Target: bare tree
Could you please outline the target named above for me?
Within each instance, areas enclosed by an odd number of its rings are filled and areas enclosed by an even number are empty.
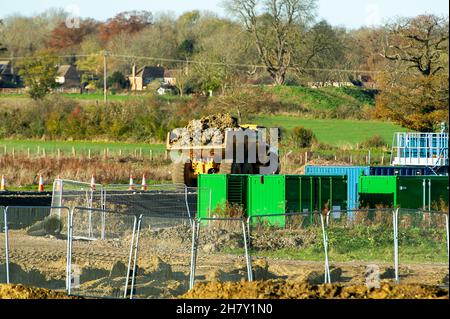
[[[388,26],[385,46],[383,56],[387,59],[393,61],[405,62],[409,68],[415,68],[424,76],[428,76],[433,75],[443,69],[441,57],[443,53],[447,52],[449,35],[448,30],[448,18],[444,18],[433,15],[422,15],[417,17],[401,19],[399,21]]]
[[[302,26],[313,19],[316,6],[316,0],[229,0],[224,2],[224,5],[229,12],[239,17],[247,31],[252,35],[260,58],[270,75],[274,80],[276,84],[284,84],[287,69],[291,66],[294,44],[299,38],[299,32]]]
[[[448,24],[448,18],[442,18],[432,15],[422,15],[414,18],[402,19],[395,23],[388,25],[385,38],[386,44],[381,53],[386,59],[385,72],[379,75],[377,81],[380,91],[376,101],[376,114],[381,118],[389,118],[406,127],[414,130],[428,132],[439,129],[439,124],[443,121],[448,121],[448,96],[449,92],[448,79],[448,41],[449,37]]]

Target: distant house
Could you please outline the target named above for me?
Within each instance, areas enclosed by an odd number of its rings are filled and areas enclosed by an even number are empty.
[[[150,82],[157,81],[164,82],[165,75],[165,71],[163,67],[157,66],[145,66],[138,70],[136,70],[136,66],[133,66],[132,73],[129,77],[130,84],[131,90],[136,91],[141,91],[145,89]]]
[[[178,70],[165,70],[164,73],[164,83],[168,84],[172,86],[176,86],[176,74]]]
[[[14,82],[16,77],[15,76],[13,70],[11,61],[7,60],[3,60],[5,61],[0,61],[0,81],[3,82]]]
[[[60,84],[62,88],[79,88],[80,86],[80,79],[81,79],[80,75],[75,66],[69,65],[62,65],[58,67],[57,76],[55,80],[55,81]]]

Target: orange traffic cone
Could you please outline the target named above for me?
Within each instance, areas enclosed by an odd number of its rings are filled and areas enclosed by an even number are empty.
[[[42,174],[40,174],[39,177],[39,181],[38,192],[43,192],[44,190],[44,180]]]
[[[141,190],[146,191],[148,190],[148,187],[146,183],[146,178],[145,174],[143,174],[142,181],[142,185]]]
[[[134,182],[134,178],[133,175],[130,175],[129,188],[128,190],[135,190]]]
[[[96,190],[95,181],[95,177],[96,176],[92,175],[91,180],[91,189],[95,191]]]
[[[0,187],[0,191],[6,191],[6,181],[4,175],[2,175],[1,180]]]

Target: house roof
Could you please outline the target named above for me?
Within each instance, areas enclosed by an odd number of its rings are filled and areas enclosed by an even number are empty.
[[[59,67],[57,72],[57,76],[63,77],[64,76],[67,74],[72,66],[70,65],[62,65],[60,66]]]
[[[6,60],[2,60],[4,61],[0,61],[0,73],[4,74],[11,71],[10,65],[10,61]]]
[[[165,72],[163,67],[158,67],[144,66],[144,67],[138,70],[136,74],[136,77],[149,78],[164,78],[164,72]]]
[[[164,77],[167,78],[173,78],[177,76],[175,76],[177,71],[180,71],[178,70],[172,69],[170,70],[165,70],[164,73]]]

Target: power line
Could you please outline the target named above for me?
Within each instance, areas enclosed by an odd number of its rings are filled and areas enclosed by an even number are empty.
[[[177,63],[190,64],[197,64],[201,65],[203,64],[216,66],[235,67],[247,68],[256,69],[267,69],[267,66],[263,65],[233,63],[208,61],[186,60],[167,58],[156,57],[138,56],[133,55],[113,54],[109,54],[109,57],[113,57],[123,59],[143,60],[156,61]],[[378,74],[384,72],[379,70],[368,70],[348,69],[326,68],[308,68],[291,66],[287,68],[290,69],[305,71],[326,72],[355,73]],[[91,57],[103,57],[103,54],[93,53],[95,54],[78,54],[55,56],[54,57],[58,58]],[[39,57],[14,57],[6,58],[6,57],[1,59],[9,60],[32,59],[39,59]]]

